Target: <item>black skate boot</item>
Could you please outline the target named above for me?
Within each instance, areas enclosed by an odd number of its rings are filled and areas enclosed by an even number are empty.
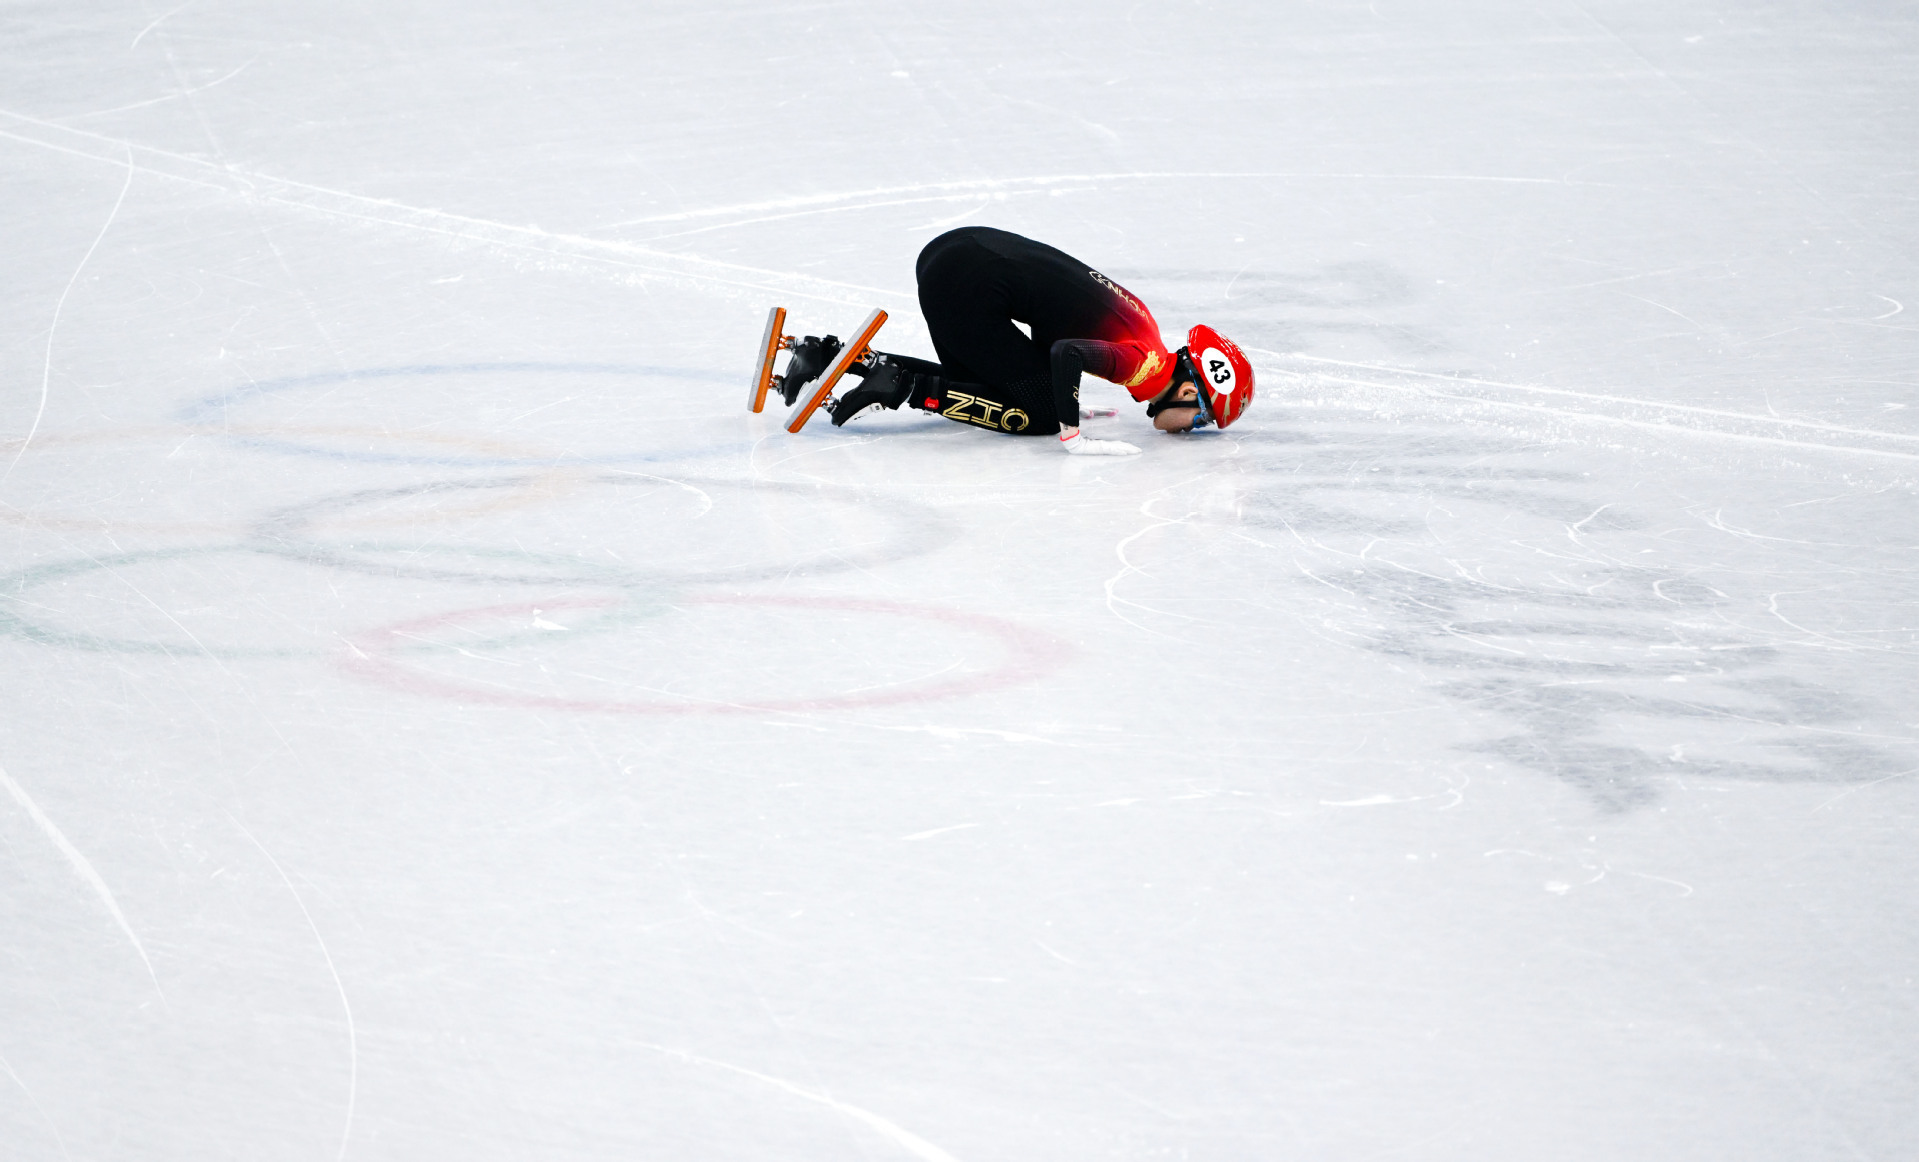
[[[881,407],[891,410],[899,408],[912,394],[918,376],[893,357],[879,354],[873,362],[858,370],[863,373],[862,382],[836,400],[831,409],[831,421],[834,426],[842,426],[851,419],[874,408]]]
[[[787,407],[794,405],[804,387],[823,373],[840,351],[842,344],[836,336],[828,335],[823,338],[807,336],[792,348],[791,358],[782,377],[776,382]]]

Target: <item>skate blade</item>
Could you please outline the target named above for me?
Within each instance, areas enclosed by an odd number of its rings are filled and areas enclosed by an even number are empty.
[[[772,384],[774,363],[779,351],[788,345],[782,333],[787,312],[784,307],[774,307],[769,312],[760,347],[760,359],[758,369],[750,388],[749,399],[749,410],[753,413],[760,413],[764,408],[767,396]]]
[[[787,425],[789,433],[798,433],[812,416],[831,395],[833,389],[845,373],[866,351],[871,341],[888,317],[884,309],[874,309],[851,340],[844,345],[839,354],[829,366],[809,398],[801,405]]]

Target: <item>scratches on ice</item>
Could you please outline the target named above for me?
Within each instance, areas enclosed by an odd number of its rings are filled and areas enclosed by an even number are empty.
[[[64,857],[75,872],[91,889],[135,950],[163,1004],[167,1003],[156,974],[140,939],[130,925],[107,884],[90,862],[41,809],[22,786],[0,766],[0,782],[38,828]]]
[[[50,392],[51,370],[55,338],[67,300],[79,278],[117,217],[132,183],[134,167],[130,149],[125,159],[126,173],[122,187],[105,221],[71,275],[56,304],[46,338],[42,377],[37,408],[27,434],[19,443],[5,470],[0,473],[0,484],[8,479],[37,433],[45,414]]]
[[[1541,885],[1544,890],[1557,895],[1565,895],[1576,887],[1590,886],[1604,880],[1609,873],[1619,870],[1622,874],[1680,889],[1681,894],[1677,898],[1685,898],[1696,894],[1693,886],[1672,878],[1624,869],[1615,869],[1610,862],[1591,863],[1582,855],[1576,859],[1582,871],[1590,874],[1585,880],[1576,883],[1566,879],[1545,880]],[[1550,863],[1559,862],[1554,857],[1523,849],[1501,848],[1485,851],[1482,857],[1518,856]]]
[[[1412,796],[1397,796],[1383,793],[1347,800],[1319,800],[1319,805],[1324,807],[1357,808],[1425,802],[1443,798],[1448,800],[1436,810],[1450,810],[1464,801],[1463,791],[1470,783],[1470,779],[1463,779],[1456,785],[1447,778],[1447,790],[1433,794]]]
[[[852,284],[662,251],[639,245],[547,231],[532,225],[519,226],[340,191],[250,172],[0,109],[0,138],[227,193],[257,203],[338,220],[409,231],[485,247],[503,256],[584,266],[637,282],[655,278],[869,308],[877,297],[888,308],[911,304],[912,296],[900,291]]]
[[[281,865],[244,824],[229,813],[227,818],[250,841],[273,868],[293,898],[315,939],[336,989],[343,1010],[348,1041],[349,1068],[344,1122],[336,1158],[344,1160],[352,1132],[357,1096],[358,1055],[357,1050],[357,1030],[352,1010],[342,981],[325,942],[303,899]]]
[[[1651,881],[1665,884],[1682,889],[1682,898],[1695,894],[1695,889],[1691,886],[1680,881],[1647,873],[1635,872],[1627,872],[1626,874]]]
[[[1119,182],[1181,182],[1197,180],[1364,180],[1538,185],[1609,186],[1613,183],[1546,178],[1460,174],[1406,174],[1317,171],[1124,171],[968,179],[821,193],[651,215],[607,224],[612,229],[722,217],[754,216],[915,195],[945,195],[958,199],[1049,187],[1096,186]]]
[[[921,1162],[959,1162],[953,1155],[876,1113],[840,1100],[827,1093],[809,1089],[780,1078],[666,1046],[641,1042],[640,1047],[689,1063],[723,1070],[758,1081],[792,1095],[828,1108],[845,1117],[862,1124],[898,1145]]]
[[[218,86],[237,77],[261,58],[257,55],[215,80],[152,98],[124,105],[74,114],[71,119],[80,119],[105,116],[125,112],[191,96]]]
[[[1814,807],[1813,812],[1821,811],[1859,791],[1919,773],[1919,767],[1897,771],[1872,781],[1849,787]]]
[[[935,828],[907,835],[901,837],[902,841],[919,841],[939,835],[955,831],[977,827],[978,823],[965,823]]]
[[[1043,951],[1058,961],[1072,967],[1079,967],[1079,963],[1060,953],[1042,941],[1035,938],[1034,943]]]
[[[1513,383],[1252,348],[1247,349],[1272,361],[1256,367],[1263,372],[1298,375],[1330,383],[1382,389],[1439,400],[1526,411],[1565,420],[1590,420],[1661,432],[1746,441],[1780,447],[1919,461],[1919,435],[1852,428],[1806,420],[1786,419],[1718,409],[1664,403],[1610,394]]]
[[[71,1157],[66,1148],[63,1135],[27,1084],[12,1067],[3,1055],[0,1055],[0,1072],[4,1072],[19,1088],[47,1126],[53,1137],[62,1158],[67,1159]]]
[[[1158,610],[1118,596],[1118,586],[1127,578],[1135,574],[1145,575],[1145,571],[1132,561],[1128,551],[1134,542],[1156,530],[1171,525],[1183,523],[1187,517],[1173,518],[1156,516],[1151,510],[1155,501],[1173,491],[1207,475],[1202,474],[1169,485],[1152,493],[1143,501],[1138,510],[1150,522],[1117,542],[1113,552],[1122,567],[1104,582],[1103,589],[1106,607],[1115,617],[1135,628],[1156,636],[1170,638],[1174,636],[1143,624],[1121,612],[1120,606],[1126,606],[1157,617],[1176,617],[1193,620],[1187,615]]]
[[[943,740],[958,741],[970,736],[984,736],[1011,743],[1037,743],[1051,745],[1066,745],[1057,740],[1031,734],[985,727],[956,727],[931,724],[918,725],[879,725],[877,729],[903,732],[926,733]]]
[[[137,48],[145,37],[162,23],[191,5],[192,0],[187,1],[169,10],[153,20],[139,31],[128,46],[130,51]]]
[[[1397,797],[1385,794],[1377,794],[1356,799],[1339,801],[1319,800],[1321,806],[1352,808],[1394,804],[1417,801],[1415,797]]]

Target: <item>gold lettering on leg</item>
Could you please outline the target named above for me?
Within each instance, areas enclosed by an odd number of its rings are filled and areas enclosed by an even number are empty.
[[[948,392],[949,406],[940,413],[946,418],[962,422],[974,422],[973,417],[967,414],[966,410],[969,405],[978,402],[976,398],[966,393],[950,390]]]

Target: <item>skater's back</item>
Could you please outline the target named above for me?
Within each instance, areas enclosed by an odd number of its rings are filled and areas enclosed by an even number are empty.
[[[1148,399],[1162,388],[1171,363],[1155,320],[1139,298],[1080,260],[1052,246],[1004,230],[977,226],[958,228],[934,238],[922,251],[915,266],[923,311],[929,316],[951,316],[957,306],[975,318],[993,316],[1025,323],[1031,330],[1031,355],[1022,371],[1043,376],[1052,343],[1066,338],[1138,343],[1146,349],[1153,374],[1139,385]],[[967,366],[966,352],[941,350],[941,362]],[[1006,380],[1005,368],[978,369],[984,378]]]

